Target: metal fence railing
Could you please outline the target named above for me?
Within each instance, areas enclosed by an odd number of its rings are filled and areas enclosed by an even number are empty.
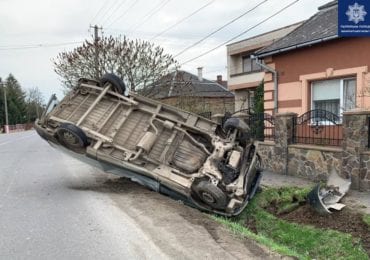
[[[316,109],[307,112],[298,117],[293,117],[292,143],[297,144],[326,145],[324,146],[341,146],[343,141],[343,134],[342,117],[339,116],[329,111],[320,109]],[[264,141],[268,140],[275,141],[275,116],[265,113],[254,113],[247,109],[231,113],[226,114],[221,122],[222,126],[226,119],[232,117],[242,118],[248,125],[250,128],[249,136],[255,140]],[[368,119],[368,147],[370,150],[370,116]],[[204,114],[201,115],[207,117],[210,115]]]
[[[252,112],[248,109],[244,109],[246,110],[241,110],[234,113],[229,116],[233,117],[237,117],[243,119],[247,123],[250,128],[250,132],[247,134],[253,139],[261,141],[270,140],[274,140],[275,134],[275,119],[272,115],[265,113],[258,113]]]
[[[20,132],[32,129],[33,127],[33,123],[26,123],[28,124],[24,124],[8,125],[0,126],[0,134],[1,132],[5,133],[9,133]]]
[[[249,117],[248,116],[248,121],[251,131],[251,136],[255,139],[261,141],[270,140],[274,140],[275,134],[275,119],[272,115],[265,113],[251,113]]]
[[[318,109],[307,112],[300,116],[293,119],[293,143],[302,144],[322,145],[333,146],[341,146],[343,141],[342,118],[331,112],[325,110]]]

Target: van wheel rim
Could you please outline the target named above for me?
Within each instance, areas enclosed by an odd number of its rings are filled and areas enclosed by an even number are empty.
[[[76,139],[75,135],[67,131],[68,132],[64,132],[63,137],[64,140],[68,143],[72,145],[80,144],[79,143],[79,142],[77,138]]]
[[[211,204],[215,203],[215,199],[214,198],[211,194],[207,192],[203,192],[202,195],[203,200],[207,203],[210,204]]]

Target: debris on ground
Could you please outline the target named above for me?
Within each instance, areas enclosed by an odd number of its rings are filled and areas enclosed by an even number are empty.
[[[311,206],[320,214],[324,215],[332,213],[332,210],[340,210],[344,208],[346,204],[339,203],[340,201],[345,195],[349,190],[351,183],[351,179],[345,179],[339,176],[337,172],[333,169],[328,179],[326,186],[321,186],[321,183],[317,184],[314,188],[308,195],[308,200]]]

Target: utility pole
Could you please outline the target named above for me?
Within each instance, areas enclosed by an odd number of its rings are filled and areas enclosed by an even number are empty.
[[[98,79],[100,78],[99,65],[99,29],[102,30],[102,27],[99,28],[97,25],[93,26],[89,25],[91,26],[89,27],[94,29],[94,37],[95,55],[95,78]]]
[[[9,133],[9,129],[8,116],[7,99],[6,88],[3,82],[1,82],[2,88],[3,86],[4,96],[4,100],[5,116],[5,122],[4,129],[5,133]]]

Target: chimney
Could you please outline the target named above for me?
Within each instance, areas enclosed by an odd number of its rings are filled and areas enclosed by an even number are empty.
[[[217,83],[222,85],[222,75],[217,75]]]
[[[198,79],[199,81],[203,81],[202,73],[203,67],[199,67],[197,68],[198,70]]]

